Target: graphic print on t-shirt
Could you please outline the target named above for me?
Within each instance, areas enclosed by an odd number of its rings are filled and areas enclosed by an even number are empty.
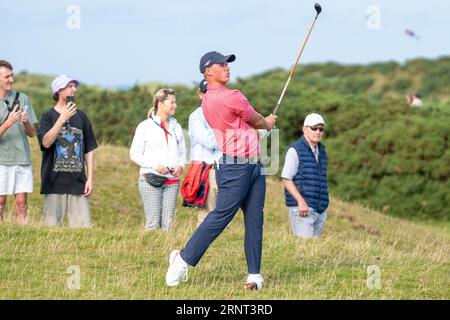
[[[55,157],[54,166],[53,170],[56,172],[81,172],[83,168],[84,163],[82,150],[84,149],[83,144],[83,131],[77,128],[73,127],[67,126],[60,131],[56,140]]]

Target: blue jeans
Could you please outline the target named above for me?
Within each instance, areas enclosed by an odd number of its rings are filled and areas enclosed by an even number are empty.
[[[181,249],[180,255],[185,262],[192,266],[196,266],[210,245],[232,220],[240,207],[243,210],[245,227],[245,239],[244,244],[247,263],[249,273],[260,273],[262,249],[263,221],[263,214],[266,186],[265,176],[261,174],[262,163],[252,164],[231,164],[223,163],[216,171],[216,178],[218,186],[218,190],[216,208],[208,214],[205,220],[199,226],[182,251]]]

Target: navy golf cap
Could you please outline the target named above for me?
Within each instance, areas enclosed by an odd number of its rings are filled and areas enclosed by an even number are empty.
[[[212,66],[214,64],[221,64],[225,62],[231,62],[235,61],[236,57],[234,54],[228,55],[226,56],[216,51],[212,51],[205,54],[201,57],[200,62],[199,68],[201,73],[204,73],[205,69]]]
[[[202,79],[204,80],[200,81],[199,85],[199,89],[202,93],[206,93],[207,91],[207,83],[206,79]]]

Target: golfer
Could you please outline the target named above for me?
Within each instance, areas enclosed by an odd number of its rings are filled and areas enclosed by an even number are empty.
[[[276,122],[276,116],[270,115],[265,118],[254,110],[244,95],[239,90],[231,90],[225,86],[230,79],[230,69],[228,63],[235,61],[235,55],[223,55],[218,52],[214,51],[204,54],[200,60],[200,71],[207,81],[207,90],[202,103],[202,108],[205,118],[213,130],[219,147],[223,155],[216,170],[218,189],[216,208],[210,212],[181,251],[173,250],[169,257],[169,266],[166,276],[166,285],[171,286],[177,286],[181,280],[187,280],[188,266],[196,266],[210,245],[234,217],[238,209],[242,208],[244,214],[245,230],[245,253],[248,270],[248,274],[245,286],[250,289],[262,289],[263,279],[260,272],[262,249],[263,221],[263,214],[266,186],[265,176],[261,174],[262,165],[259,160],[260,151],[257,129],[271,130]]]

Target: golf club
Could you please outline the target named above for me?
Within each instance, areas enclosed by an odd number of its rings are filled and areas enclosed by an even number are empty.
[[[315,23],[319,14],[321,13],[322,9],[320,5],[321,4],[316,3],[314,7],[317,13],[311,26],[309,30],[306,38],[301,49],[296,61],[291,71],[280,97],[274,110],[273,115],[277,115],[276,114],[280,106],[282,100],[287,88],[293,74],[294,73],[300,59],[302,53],[308,40]]]

